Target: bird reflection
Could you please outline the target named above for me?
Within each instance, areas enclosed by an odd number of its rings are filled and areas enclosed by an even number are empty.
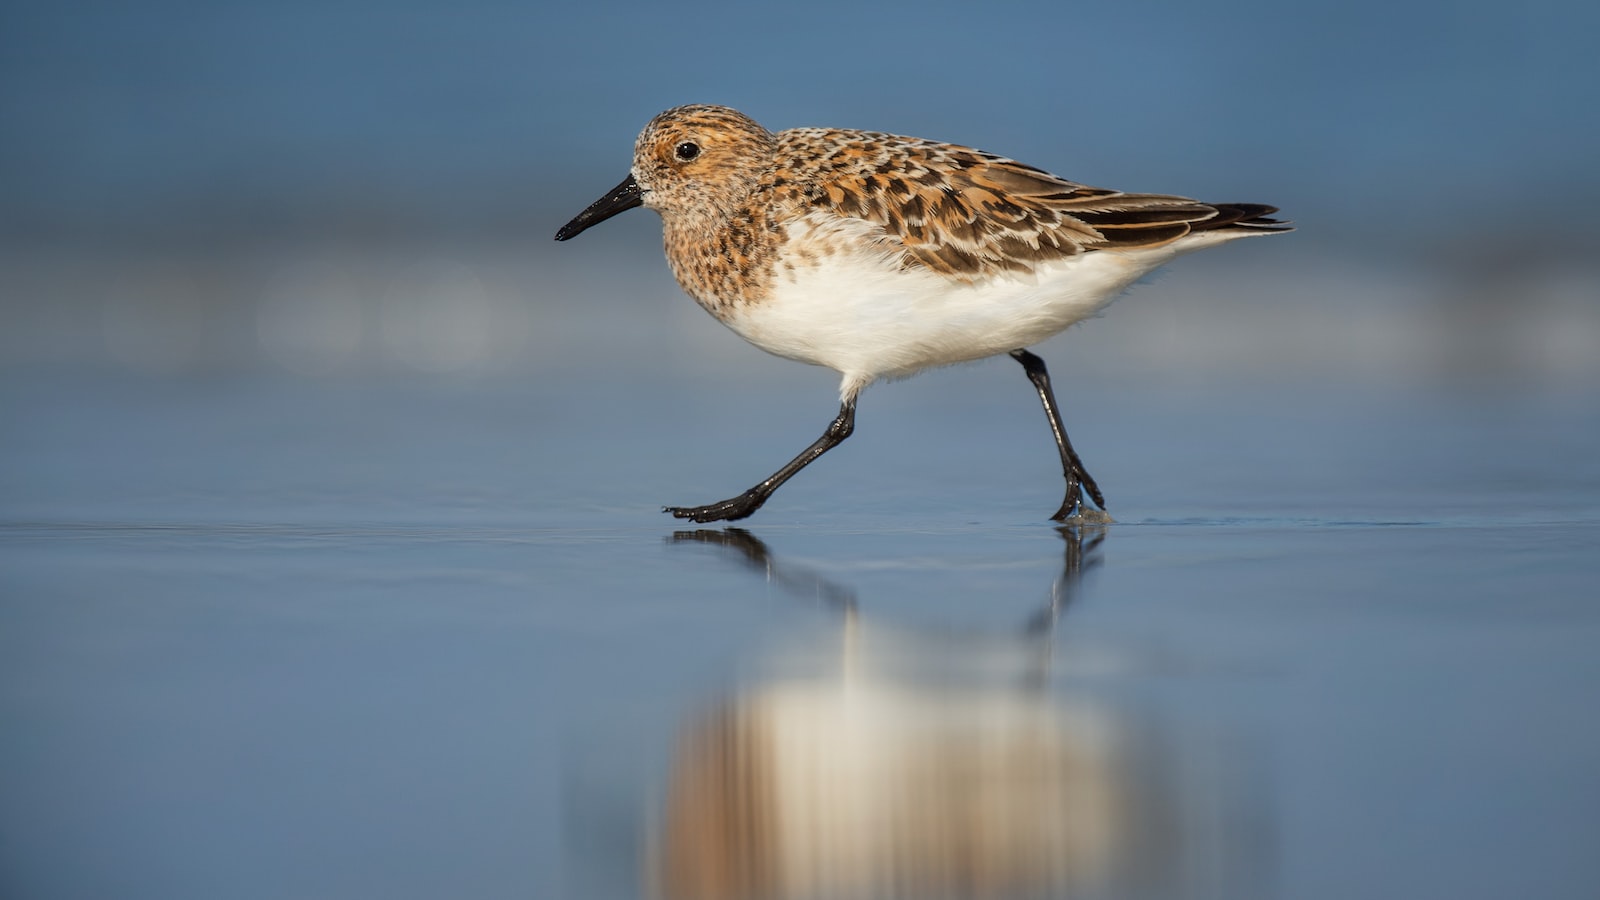
[[[679,532],[673,542],[715,545],[793,595],[819,600],[842,612],[844,641],[835,658],[808,675],[787,675],[728,700],[682,730],[651,852],[656,893],[665,898],[827,898],[1056,897],[1149,885],[1146,852],[1165,817],[1152,807],[1132,767],[1120,721],[1093,703],[1051,697],[1045,686],[1054,626],[1081,591],[1084,574],[1097,566],[1104,529],[1063,527],[1064,561],[1042,609],[1009,637],[954,645],[927,635],[860,625],[855,592],[806,567],[779,561],[762,540],[739,528]]]

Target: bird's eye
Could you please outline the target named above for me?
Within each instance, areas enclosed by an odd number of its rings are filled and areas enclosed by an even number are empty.
[[[675,149],[675,154],[678,159],[685,162],[694,160],[700,153],[700,147],[692,142],[686,141],[677,145]]]

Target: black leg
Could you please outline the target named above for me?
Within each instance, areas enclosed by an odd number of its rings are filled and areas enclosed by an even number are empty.
[[[1010,351],[1011,356],[1023,366],[1028,377],[1039,393],[1060,453],[1066,485],[1066,495],[1060,508],[1051,518],[1057,521],[1064,521],[1080,511],[1084,490],[1101,510],[1105,509],[1104,498],[1093,478],[1088,474],[1072,446],[1063,426],[1051,386],[1048,372],[1043,360],[1025,349]]]
[[[822,435],[802,452],[770,477],[738,496],[721,502],[693,508],[666,507],[662,510],[676,517],[702,523],[723,520],[733,521],[747,517],[761,507],[776,489],[806,466],[850,436],[854,429],[855,400],[852,398],[842,403],[838,414]]]

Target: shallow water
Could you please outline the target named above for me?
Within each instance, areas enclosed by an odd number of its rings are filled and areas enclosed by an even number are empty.
[[[1059,502],[1059,474],[1037,402],[1013,366],[986,365],[871,391],[855,437],[791,483],[740,529],[687,526],[659,516],[659,505],[708,502],[745,488],[816,436],[833,412],[827,385],[738,386],[684,375],[645,381],[147,379],[41,374],[0,385],[0,872],[14,897],[520,896],[1029,897],[1593,896],[1600,887],[1600,722],[1594,702],[1600,658],[1600,409],[1589,395],[1155,385],[1072,395],[1067,424],[1120,522],[1105,529],[1059,529],[1042,519]]]

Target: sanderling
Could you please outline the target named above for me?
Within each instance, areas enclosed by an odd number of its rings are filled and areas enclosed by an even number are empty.
[[[1178,255],[1238,238],[1293,230],[1270,216],[1276,207],[1244,203],[1204,203],[1179,196],[1125,193],[1081,185],[1007,158],[967,147],[873,132],[805,127],[772,133],[739,111],[714,105],[687,105],[661,112],[639,134],[629,177],[557,231],[563,241],[620,212],[642,205],[661,214],[667,260],[678,282],[702,307],[746,340],[777,356],[834,369],[842,375],[839,413],[818,439],[767,479],[729,500],[698,507],[665,507],[676,517],[702,522],[743,519],[758,509],[781,484],[853,433],[857,395],[872,382],[911,375],[923,369],[1006,354],[1020,362],[1042,401],[1063,465],[1067,493],[1053,520],[1096,514],[1083,503],[1084,492],[1103,512],[1105,499],[1067,438],[1043,359],[1025,349],[1100,311],[1138,278]]]

